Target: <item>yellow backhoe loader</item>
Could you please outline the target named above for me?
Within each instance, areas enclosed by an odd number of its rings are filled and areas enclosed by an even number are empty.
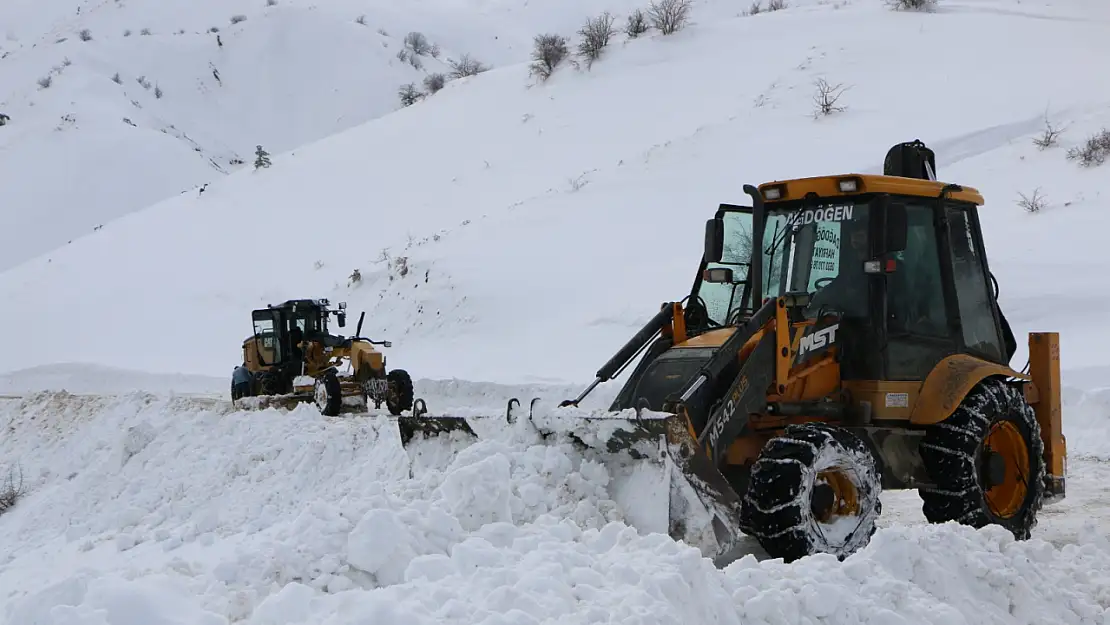
[[[916,489],[927,521],[1004,526],[1020,540],[1029,537],[1042,505],[1065,495],[1066,447],[1062,431],[1059,338],[1055,331],[1028,334],[1028,368],[1018,372],[1008,365],[1018,346],[997,301],[998,289],[988,264],[978,214],[984,198],[974,188],[936,181],[934,153],[918,140],[890,148],[882,175],[844,174],[744,185],[752,206],[722,204],[706,226],[703,257],[689,296],[666,305],[608,362],[581,396],[550,412],[571,414],[588,393],[644,354],[605,414],[596,415],[597,431],[612,431],[606,446],[613,453],[658,445],[671,472],[669,533],[677,539],[695,540],[690,502],[698,500],[709,514],[702,533],[712,532],[718,554],[730,551],[743,534],[754,537],[769,555],[790,561],[817,552],[845,557],[865,545],[875,530],[883,489]],[[469,429],[462,419],[429,422],[410,417],[423,431]],[[573,417],[554,418],[566,432]]]

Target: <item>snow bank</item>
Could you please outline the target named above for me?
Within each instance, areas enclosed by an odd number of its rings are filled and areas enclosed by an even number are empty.
[[[231,412],[226,403],[138,394],[104,399],[45,393],[0,404],[0,461],[19,461],[29,492],[16,508],[0,517],[0,619],[13,625],[190,625],[395,622],[492,624],[558,622],[870,623],[1110,623],[1105,590],[1110,582],[1110,544],[1098,527],[1106,510],[1069,525],[1067,541],[1054,540],[1050,515],[1032,539],[1018,544],[998,529],[973,530],[955,525],[883,528],[867,548],[843,562],[819,556],[788,565],[747,556],[720,571],[695,548],[628,524],[651,498],[649,492],[626,492],[635,468],[629,461],[600,462],[587,451],[556,439],[543,446],[522,424],[476,443],[443,437],[402,448],[388,419],[324,419],[315,410]],[[1083,489],[1084,469],[1079,475],[1068,487]]]

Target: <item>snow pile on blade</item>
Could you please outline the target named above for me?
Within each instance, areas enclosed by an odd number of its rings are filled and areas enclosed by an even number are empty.
[[[19,462],[28,492],[0,521],[0,623],[46,625],[158,625],[425,624],[589,623],[864,623],[1106,623],[1106,588],[1110,586],[1110,543],[1093,524],[1062,549],[1038,539],[1016,544],[1003,530],[932,526],[880,530],[867,548],[843,562],[818,556],[790,565],[747,557],[721,571],[692,547],[629,527],[630,517],[658,503],[635,462],[600,462],[589,448],[554,435],[544,442],[524,419],[494,429],[496,411],[475,420],[478,440],[455,433],[401,446],[390,418],[323,418],[312,408],[233,412],[228,404],[137,394],[111,398],[42,393],[0,403],[0,465]]]

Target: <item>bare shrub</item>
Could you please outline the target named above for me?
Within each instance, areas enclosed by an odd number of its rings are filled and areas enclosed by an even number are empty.
[[[91,30],[87,29],[82,29],[79,33],[79,37],[81,40],[86,42],[92,40]]]
[[[628,16],[625,28],[626,35],[630,38],[636,38],[646,32],[649,27],[645,14],[639,9],[635,9]]]
[[[937,4],[937,0],[886,0],[887,6],[897,10],[920,11],[931,12],[935,10]]]
[[[814,117],[831,115],[832,113],[845,111],[846,107],[837,104],[846,89],[842,84],[831,85],[823,78],[816,80],[815,85],[817,92],[814,96],[815,108]]]
[[[1038,188],[1033,191],[1032,196],[1028,196],[1019,192],[1020,199],[1017,203],[1019,207],[1030,213],[1038,213],[1046,207],[1047,203],[1045,197],[1040,194],[1040,189]]]
[[[418,56],[414,54],[408,49],[403,48],[396,53],[396,58],[411,65],[418,70],[423,68],[423,63]]]
[[[118,72],[113,75],[112,80],[114,82],[117,84],[122,84],[122,80],[119,73]]]
[[[534,37],[534,45],[531,57],[533,61],[530,67],[530,74],[539,76],[543,80],[547,80],[552,75],[559,64],[566,58],[568,51],[567,40],[564,36],[556,34],[542,34]]]
[[[608,11],[594,18],[589,18],[578,32],[581,39],[577,49],[579,56],[585,59],[588,68],[599,58],[612,37],[615,33],[613,16]]]
[[[1058,128],[1053,124],[1046,113],[1045,120],[1045,127],[1040,135],[1034,138],[1033,142],[1039,149],[1043,150],[1056,145],[1059,137],[1066,128]]]
[[[448,62],[452,69],[451,76],[455,79],[479,74],[488,70],[489,68],[479,61],[471,58],[468,54],[463,54],[457,61],[449,60]]]
[[[152,85],[144,76],[141,76],[136,79],[137,83],[141,85],[145,89],[150,89]]]
[[[277,5],[277,0],[266,0],[266,6],[273,6]]]
[[[652,25],[664,35],[672,34],[685,26],[688,20],[692,0],[654,0],[649,7],[649,13]]]
[[[163,96],[163,92],[160,87],[161,86],[155,86],[154,93],[156,99],[161,99]]]
[[[1084,167],[1094,167],[1103,164],[1110,155],[1110,131],[1104,128],[1097,133],[1087,138],[1081,146],[1070,148],[1067,154],[1067,160],[1079,161],[1080,165]]]
[[[400,87],[398,91],[398,95],[402,105],[406,107],[415,103],[424,97],[424,94],[418,90],[414,83],[408,83]]]
[[[52,87],[52,76],[48,75],[38,79],[37,83],[42,89],[46,89]]]
[[[220,29],[215,26],[213,26],[208,29],[209,34],[210,33],[219,33]]]
[[[787,8],[786,0],[768,0],[767,11],[770,12],[781,10]]]
[[[432,73],[425,77],[423,81],[423,85],[429,94],[433,94],[444,88],[446,81],[446,76],[441,73]]]
[[[757,1],[753,2],[753,3],[749,9],[748,14],[751,15],[756,15],[764,11],[761,2]]]
[[[361,15],[355,19],[356,23],[357,23],[361,25],[366,25],[366,17],[365,15]]]
[[[123,32],[123,36],[126,37],[128,37],[132,35],[132,31],[129,29],[125,29]]]
[[[426,55],[431,51],[431,46],[425,35],[416,31],[408,33],[403,40],[403,44],[413,55]]]
[[[149,28],[144,28],[140,30],[140,35],[144,36],[148,36],[152,34],[151,29]]]
[[[247,20],[247,16],[240,14],[239,15],[235,15],[230,18],[230,23],[234,25],[242,22]]]
[[[0,487],[0,515],[12,509],[17,504],[19,500],[25,493],[23,482],[22,469],[19,470],[19,475],[17,480],[15,468],[11,468],[5,481]]]

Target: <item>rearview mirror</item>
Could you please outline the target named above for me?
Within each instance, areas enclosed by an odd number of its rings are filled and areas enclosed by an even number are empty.
[[[714,218],[706,221],[704,248],[703,254],[705,262],[720,262],[723,256],[724,238],[724,227],[723,220],[719,218]]]
[[[891,201],[890,196],[884,195],[873,199],[870,204],[872,231],[872,254],[877,257],[896,252],[904,251],[907,245],[908,218],[906,204]]]
[[[714,268],[706,269],[703,273],[703,280],[708,283],[717,283],[732,284],[734,275],[732,268]]]

